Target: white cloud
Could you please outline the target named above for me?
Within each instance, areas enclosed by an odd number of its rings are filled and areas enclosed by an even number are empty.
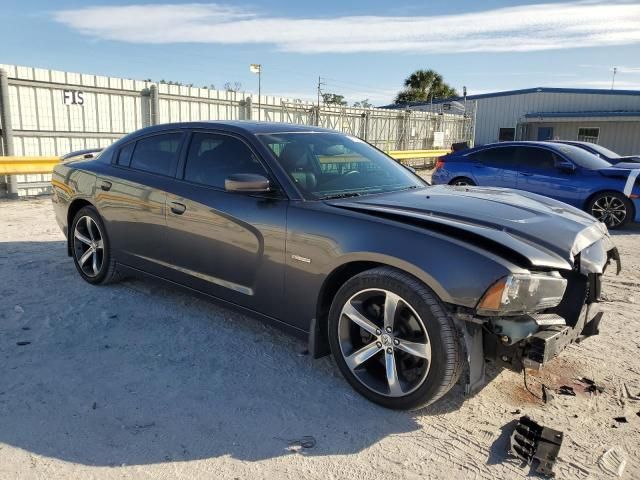
[[[273,16],[241,8],[217,4],[97,6],[53,12],[55,20],[91,37],[125,42],[161,44],[169,43],[270,44],[283,51],[305,53],[401,52],[416,53],[499,52],[517,52],[631,44],[640,43],[640,4],[624,2],[579,1],[571,2],[527,5],[460,14],[432,16],[354,16],[327,18],[305,18]]]

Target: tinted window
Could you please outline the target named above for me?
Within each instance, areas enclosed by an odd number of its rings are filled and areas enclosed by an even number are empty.
[[[251,173],[267,176],[266,171],[257,158],[243,141],[230,136],[208,133],[194,133],[189,148],[184,175],[184,179],[190,181],[223,189],[227,178],[232,174],[245,173]]]
[[[551,169],[555,168],[555,156],[553,152],[547,149],[531,147],[520,147],[518,154],[518,163],[524,168],[547,169]]]
[[[516,167],[516,161],[517,149],[514,147],[498,147],[496,148],[489,148],[475,153],[471,155],[474,160],[487,165],[504,168]]]
[[[121,148],[119,152],[118,159],[118,165],[126,166],[130,166],[132,154],[135,146],[135,142],[130,142]]]
[[[563,145],[556,148],[565,155],[572,161],[579,166],[588,169],[593,170],[610,167],[610,163],[594,154],[575,146],[569,145]]]
[[[136,141],[135,147],[130,164],[131,168],[168,176],[173,175],[173,167],[177,161],[182,133],[169,133],[167,134],[156,135]]]

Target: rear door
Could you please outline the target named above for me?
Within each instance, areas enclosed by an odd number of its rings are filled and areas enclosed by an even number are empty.
[[[97,187],[100,192],[97,196],[98,208],[106,224],[108,235],[117,261],[154,274],[163,275],[166,271],[166,265],[168,260],[165,242],[166,232],[166,187],[175,174],[181,149],[185,134],[180,131],[168,131],[154,134],[134,140],[124,145],[116,152],[111,166],[98,179]]]
[[[472,174],[478,185],[503,187],[504,188],[516,188],[517,180],[517,172],[516,151],[515,147],[505,146],[496,146],[498,147],[489,148],[478,151],[469,155],[473,162],[473,169]]]
[[[529,146],[518,147],[518,163],[520,167],[517,184],[518,189],[540,194],[551,197],[581,208],[588,190],[578,168],[572,172],[558,168],[558,162],[562,160],[569,161],[555,151],[543,147]]]
[[[241,137],[222,132],[196,131],[190,135],[186,152],[167,196],[167,217],[168,233],[166,240],[170,252],[172,269],[171,278],[178,282],[228,301],[276,318],[281,318],[283,302],[286,220],[288,200],[283,193],[252,194],[225,191],[225,179],[235,173],[249,173],[260,174],[274,181],[272,176],[256,153]]]

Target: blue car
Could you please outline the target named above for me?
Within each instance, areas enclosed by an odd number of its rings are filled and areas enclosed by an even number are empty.
[[[519,189],[551,197],[586,211],[612,229],[619,228],[631,221],[640,221],[640,164],[623,162],[613,165],[601,158],[575,146],[551,142],[503,142],[455,152],[437,160],[431,183],[464,186],[476,185]]]

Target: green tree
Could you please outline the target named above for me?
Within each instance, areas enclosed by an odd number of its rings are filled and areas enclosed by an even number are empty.
[[[344,96],[342,95],[337,94],[333,93],[323,93],[322,95],[323,103],[327,104],[328,105],[337,105],[342,106],[347,105],[347,103],[344,99]]]
[[[372,108],[373,106],[374,105],[370,103],[368,98],[361,101],[357,101],[353,103],[353,107],[364,108]]]
[[[449,98],[457,95],[456,89],[445,83],[442,76],[430,68],[429,70],[417,70],[405,79],[404,84],[405,88],[398,93],[395,100],[395,104],[401,104],[413,101],[430,101],[434,99]]]

